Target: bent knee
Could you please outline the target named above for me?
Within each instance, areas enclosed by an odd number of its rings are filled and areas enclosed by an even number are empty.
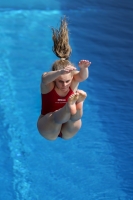
[[[80,127],[75,127],[74,129],[68,130],[62,130],[62,138],[66,140],[70,139],[76,135],[80,129]]]
[[[62,134],[62,138],[66,140],[68,140],[72,138],[76,135],[78,131],[74,133],[66,133]]]

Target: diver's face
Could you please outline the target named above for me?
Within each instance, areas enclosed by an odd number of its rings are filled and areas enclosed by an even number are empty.
[[[69,74],[64,74],[58,77],[55,81],[56,87],[62,91],[66,92],[69,88],[71,84],[73,77],[71,73],[67,73]]]

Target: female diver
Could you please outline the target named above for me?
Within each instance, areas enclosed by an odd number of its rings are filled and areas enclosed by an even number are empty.
[[[60,58],[59,60],[55,61],[52,67],[52,71],[43,73],[41,81],[41,89],[42,105],[41,114],[38,119],[37,126],[38,130],[43,137],[49,140],[54,140],[58,137],[65,139],[69,139],[73,137],[80,129],[82,124],[81,119],[83,112],[83,103],[88,94],[82,90],[78,89],[79,82],[85,81],[88,77],[88,68],[91,63],[87,60],[80,60],[79,65],[80,70],[78,72],[74,65],[68,60],[72,51],[72,50],[69,44],[69,40],[67,24],[66,18],[63,19],[61,19],[61,23],[59,29],[52,28],[53,36],[52,35],[54,45],[53,47],[53,51],[56,55],[56,56]]]

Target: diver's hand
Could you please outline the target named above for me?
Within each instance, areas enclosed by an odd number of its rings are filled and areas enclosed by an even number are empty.
[[[61,75],[63,74],[67,74],[75,70],[76,70],[76,68],[70,65],[69,65],[63,69],[59,70]]]
[[[88,60],[80,60],[79,63],[79,67],[82,68],[88,68],[91,64],[92,63]]]

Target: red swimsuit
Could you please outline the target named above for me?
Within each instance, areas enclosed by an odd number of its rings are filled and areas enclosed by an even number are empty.
[[[57,94],[55,90],[55,88],[53,88],[52,91],[48,92],[50,93],[45,94],[41,94],[42,98],[42,106],[41,113],[42,115],[46,115],[47,113],[54,112],[54,111],[59,109],[61,108],[67,103],[69,96],[73,94],[74,93],[71,89],[71,87],[68,93],[65,97],[62,97]],[[62,137],[62,133],[60,132],[61,133],[57,136]]]
[[[56,110],[60,109],[61,108],[65,105],[68,100],[69,96],[73,94],[74,93],[71,89],[71,87],[68,93],[65,97],[62,97],[57,94],[55,90],[55,88],[53,88],[51,92],[50,90],[50,92],[46,94],[42,94],[42,107],[41,114],[44,115],[48,113],[53,112]]]

